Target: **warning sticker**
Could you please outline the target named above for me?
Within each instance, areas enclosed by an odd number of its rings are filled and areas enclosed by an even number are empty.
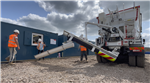
[[[55,46],[56,42],[56,39],[50,39],[50,44],[54,44]]]

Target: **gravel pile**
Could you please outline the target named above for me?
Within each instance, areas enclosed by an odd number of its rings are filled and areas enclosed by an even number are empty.
[[[1,65],[1,83],[150,83],[150,55],[146,55],[146,60],[145,68],[133,67],[128,66],[128,64],[104,63],[97,63],[96,56],[88,56],[88,63],[84,62],[86,61],[80,62],[79,61],[79,57],[75,57],[59,58],[48,59],[37,61],[29,61],[19,62],[14,65],[2,64]]]

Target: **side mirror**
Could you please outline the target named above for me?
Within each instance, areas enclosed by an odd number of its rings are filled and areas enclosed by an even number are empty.
[[[145,44],[145,39],[143,39],[143,44]]]

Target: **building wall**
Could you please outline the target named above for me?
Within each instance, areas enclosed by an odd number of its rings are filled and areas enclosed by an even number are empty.
[[[38,50],[37,50],[36,46],[32,46],[31,43],[32,33],[44,34],[43,35],[43,39],[46,45],[45,49],[43,50],[48,50],[53,48],[58,47],[58,34],[44,31],[30,28],[22,26],[20,26],[16,25],[3,22],[1,22],[1,46],[2,44],[1,49],[1,61],[6,61],[5,59],[9,54],[8,43],[9,35],[13,34],[13,30],[16,29],[18,29],[20,32],[19,36],[18,34],[18,39],[20,47],[20,50],[17,49],[17,56],[16,54],[17,58],[15,59],[20,60],[35,59],[34,56],[34,55],[38,54]],[[58,54],[56,53],[54,54],[53,54],[49,56],[45,57],[46,58],[50,58],[57,57]],[[50,44],[50,39],[56,39],[56,44],[54,45],[55,44]]]

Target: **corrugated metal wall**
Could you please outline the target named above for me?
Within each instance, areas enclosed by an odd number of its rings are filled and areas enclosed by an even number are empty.
[[[34,55],[38,54],[38,50],[37,50],[36,46],[32,46],[31,44],[31,40],[32,34],[33,33],[43,34],[43,38],[45,39],[43,39],[46,45],[45,50],[48,50],[54,48],[58,46],[58,34],[44,31],[39,30],[26,27],[16,25],[3,22],[1,22],[1,46],[2,44],[1,49],[1,61],[5,61],[5,59],[9,54],[9,50],[7,44],[8,46],[8,41],[10,33],[11,34],[13,34],[13,30],[16,29],[18,29],[20,32],[19,37],[18,35],[19,40],[18,38],[19,44],[21,49],[19,50],[17,50],[17,60],[24,60],[31,59],[35,59],[34,56]],[[56,39],[56,41],[57,41],[55,45],[51,44],[50,43],[50,39]],[[58,54],[56,53],[52,55],[45,57],[48,58],[57,57]]]

